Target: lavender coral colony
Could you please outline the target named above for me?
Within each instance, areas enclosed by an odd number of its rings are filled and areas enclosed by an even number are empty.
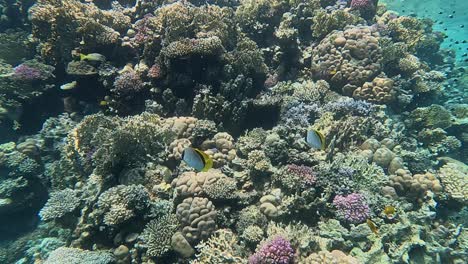
[[[468,104],[465,94],[468,77],[463,53],[442,47],[451,37],[435,30],[434,21],[389,10],[382,0],[344,0],[124,1],[39,0],[35,1],[0,1],[0,263],[83,263],[87,264],[176,263],[214,264],[371,263],[466,263],[468,252],[467,208],[468,198]]]

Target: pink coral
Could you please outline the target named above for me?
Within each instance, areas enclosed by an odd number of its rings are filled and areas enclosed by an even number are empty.
[[[293,263],[294,255],[294,250],[292,247],[290,242],[281,236],[278,236],[264,244],[256,253],[249,258],[249,264],[286,264]]]
[[[370,214],[370,209],[363,195],[359,193],[352,193],[346,196],[337,195],[333,201],[333,205],[336,207],[338,216],[344,220],[348,222],[356,224],[364,221],[369,218]]]
[[[13,77],[20,80],[27,81],[33,81],[41,79],[42,75],[41,71],[40,70],[25,64],[21,64],[14,68],[14,73]]]
[[[359,10],[361,14],[364,18],[372,18],[374,15],[376,11],[377,5],[378,0],[352,0],[351,3],[351,8],[357,10]]]
[[[291,164],[287,166],[287,171],[298,176],[303,180],[304,184],[310,186],[315,184],[316,182],[316,178],[315,173],[314,173],[312,168],[307,166]]]

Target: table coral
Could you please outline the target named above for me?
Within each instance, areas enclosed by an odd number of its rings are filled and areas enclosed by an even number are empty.
[[[68,213],[73,212],[80,204],[80,200],[77,196],[76,191],[69,189],[63,189],[65,190],[58,191],[51,194],[50,197],[45,205],[41,210],[39,214],[42,220],[47,221],[62,217]]]

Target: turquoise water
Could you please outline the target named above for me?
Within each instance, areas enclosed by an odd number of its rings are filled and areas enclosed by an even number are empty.
[[[441,47],[453,49],[456,51],[458,61],[465,61],[467,58],[464,54],[468,53],[468,25],[466,25],[468,20],[468,2],[461,0],[440,0],[428,1],[406,0],[387,0],[382,1],[387,4],[388,8],[396,11],[403,15],[415,15],[422,18],[428,18],[434,21],[434,29],[445,33],[447,36]]]
[[[117,0],[0,0],[0,264],[230,264],[284,264],[377,263],[381,264],[465,263],[468,256],[468,71],[466,67],[468,47],[468,2],[459,0],[434,1],[360,0]]]

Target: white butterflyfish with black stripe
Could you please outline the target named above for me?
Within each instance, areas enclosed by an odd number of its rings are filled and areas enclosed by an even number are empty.
[[[306,139],[306,143],[307,141],[308,145],[316,149],[324,150],[325,148],[325,138],[322,133],[314,129],[309,129],[307,132]]]
[[[208,171],[213,165],[213,161],[211,157],[201,150],[194,148],[188,147],[186,148],[185,148],[182,154],[182,160],[189,166],[200,172],[201,171]]]

